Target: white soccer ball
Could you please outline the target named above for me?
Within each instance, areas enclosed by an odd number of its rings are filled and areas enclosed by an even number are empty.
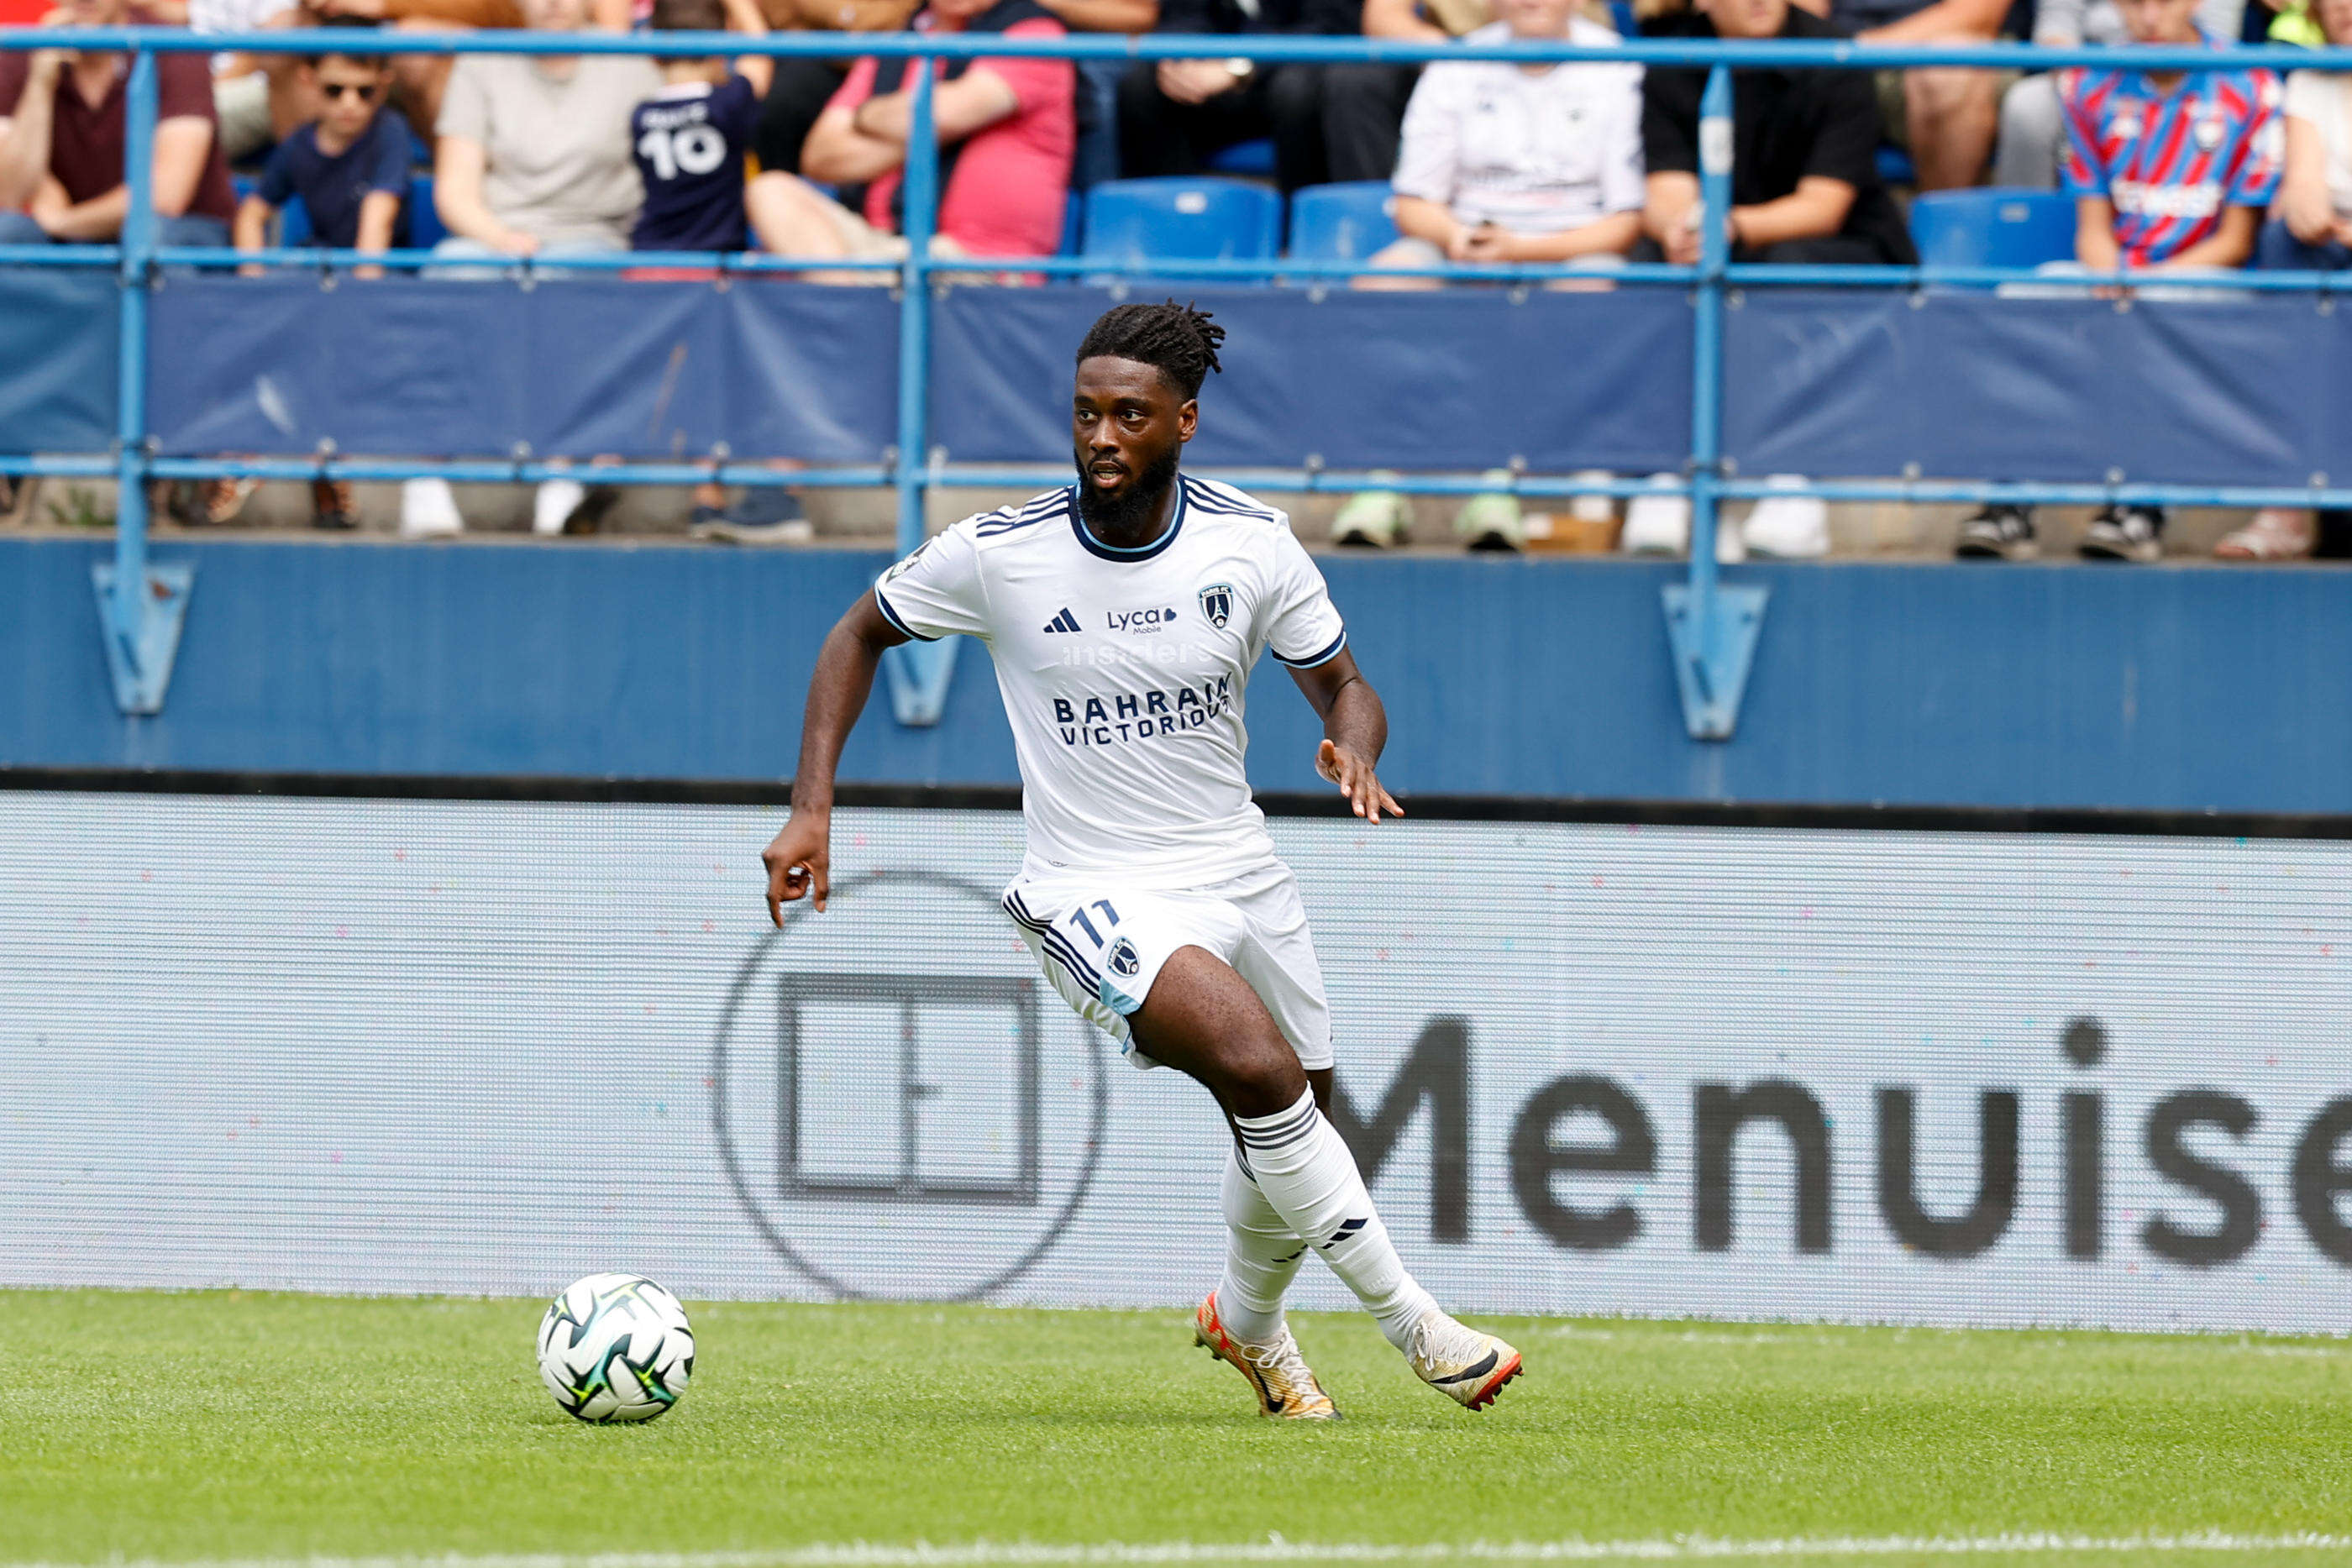
[[[681,1396],[693,1370],[695,1345],[681,1303],[665,1289],[639,1276],[609,1272],[591,1275],[573,1283],[554,1300],[542,1321],[538,1338],[539,1369],[556,1401],[567,1413],[588,1422],[644,1421],[660,1416]]]

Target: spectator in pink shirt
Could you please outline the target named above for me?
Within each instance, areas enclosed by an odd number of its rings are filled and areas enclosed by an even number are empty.
[[[933,98],[941,169],[940,195],[933,256],[1044,256],[1059,247],[1076,134],[1073,67],[1068,61],[1009,57],[942,63]],[[906,254],[900,201],[911,107],[904,60],[860,59],[813,127],[800,162],[805,180],[785,176],[764,239],[788,256],[896,258]],[[1009,37],[1058,37],[1064,25],[1034,0],[934,0],[912,24],[917,31],[1001,33]],[[854,213],[806,183],[810,180],[866,187],[863,213]],[[879,282],[880,273],[813,272],[817,280]]]

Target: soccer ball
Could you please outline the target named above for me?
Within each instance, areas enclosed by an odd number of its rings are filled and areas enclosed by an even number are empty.
[[[550,1306],[539,1331],[538,1355],[541,1373],[559,1406],[577,1418],[594,1423],[649,1420],[665,1413],[681,1396],[692,1373],[695,1348],[691,1330],[679,1301],[665,1289],[640,1276],[610,1272],[590,1275],[569,1286]]]

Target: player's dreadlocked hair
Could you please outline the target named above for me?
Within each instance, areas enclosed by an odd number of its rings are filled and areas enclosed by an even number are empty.
[[[1227,334],[1207,313],[1171,299],[1161,304],[1123,304],[1108,310],[1096,321],[1077,350],[1077,361],[1104,355],[1152,365],[1160,370],[1187,400],[1196,397],[1207,372],[1221,371],[1217,350]]]

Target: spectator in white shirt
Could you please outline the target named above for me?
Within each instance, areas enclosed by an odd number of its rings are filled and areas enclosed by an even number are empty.
[[[1533,67],[1496,61],[1439,61],[1426,68],[1409,101],[1393,185],[1400,239],[1372,257],[1374,267],[1428,267],[1448,262],[1615,265],[1638,240],[1645,189],[1641,135],[1641,67],[1632,64],[1567,63]],[[1588,47],[1615,46],[1617,34],[1574,14],[1576,0],[1498,0],[1502,20],[1466,35],[1466,41],[1562,40]],[[1437,279],[1363,279],[1367,287],[1437,287]]]
[[[1507,62],[1447,60],[1426,66],[1408,102],[1392,184],[1398,239],[1370,258],[1373,267],[1417,268],[1455,264],[1558,264],[1575,270],[1618,266],[1639,237],[1645,188],[1641,131],[1641,68],[1635,64],[1568,63],[1526,66]],[[1573,14],[1577,0],[1496,0],[1501,20],[1465,35],[1467,43],[1557,39],[1595,47],[1617,45],[1618,34]],[[1410,502],[1399,492],[1376,488],[1352,497],[1333,519],[1334,542],[1378,547],[1397,543],[1410,520]],[[1472,549],[1516,549],[1526,537],[1517,499],[1499,489],[1470,497],[1454,517],[1454,535]],[[1438,277],[1359,277],[1354,287],[1397,289],[1440,287]]]

